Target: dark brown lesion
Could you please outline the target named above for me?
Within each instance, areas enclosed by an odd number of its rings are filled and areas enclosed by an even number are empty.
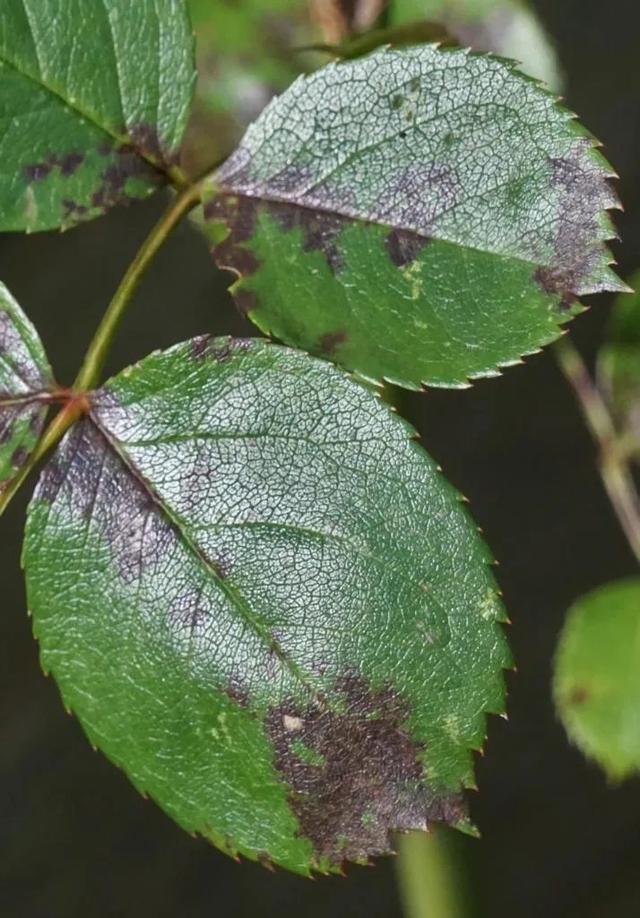
[[[339,329],[339,330],[328,332],[322,335],[318,341],[318,348],[319,352],[329,355],[332,355],[340,345],[344,344],[348,339],[348,334],[345,330]]]
[[[91,205],[98,210],[106,211],[117,204],[130,202],[135,197],[127,191],[127,183],[131,180],[140,180],[150,184],[160,186],[166,182],[166,175],[162,168],[153,164],[143,157],[137,147],[129,143],[125,143],[112,150],[114,157],[101,173],[99,185],[91,196]]]
[[[577,300],[575,289],[578,283],[578,278],[572,266],[566,269],[556,267],[540,267],[534,273],[534,280],[544,292],[558,297],[558,308],[564,311],[569,310]]]
[[[218,266],[235,271],[240,277],[246,277],[256,272],[260,266],[260,261],[248,245],[255,236],[258,217],[261,212],[269,215],[285,233],[299,229],[302,234],[302,249],[306,252],[318,251],[322,254],[332,273],[337,274],[344,268],[344,258],[339,242],[344,227],[352,222],[350,218],[295,203],[262,200],[240,194],[220,194],[207,203],[204,212],[206,220],[223,222],[228,228],[229,232],[225,240],[214,247],[213,254]]]
[[[398,268],[405,267],[415,261],[423,249],[430,241],[429,237],[410,231],[398,229],[393,229],[386,236],[384,242],[387,253],[392,263]]]
[[[337,274],[344,268],[345,262],[339,243],[340,237],[344,229],[352,220],[340,214],[326,211],[295,202],[266,201],[261,205],[285,232],[300,230],[303,238],[303,251],[308,252],[316,251],[321,253],[332,273]]]
[[[23,175],[28,182],[36,182],[41,181],[48,177],[54,171],[58,170],[60,174],[65,177],[69,177],[74,174],[85,159],[84,152],[72,150],[65,154],[52,153],[43,160],[33,163],[28,164],[23,167]]]
[[[591,692],[584,686],[576,686],[572,688],[567,697],[567,703],[571,706],[580,706],[586,703],[591,698]]]
[[[168,148],[159,135],[157,127],[151,123],[139,122],[121,128],[122,137],[129,138],[123,142],[106,138],[95,148],[98,156],[108,158],[89,201],[78,201],[68,194],[61,202],[63,223],[78,222],[95,215],[95,211],[106,212],[115,205],[129,203],[137,197],[128,191],[127,184],[131,179],[140,180],[152,186],[159,186],[168,182],[168,173],[179,161],[179,151]],[[39,183],[55,172],[64,178],[72,177],[86,160],[86,153],[72,149],[68,153],[51,153],[43,159],[26,165],[23,169],[23,176],[30,183]]]
[[[204,206],[205,220],[223,223],[228,229],[228,236],[213,249],[214,258],[219,267],[234,271],[240,277],[246,277],[256,272],[260,265],[260,261],[246,244],[254,237],[256,226],[256,202],[252,199],[244,196],[228,195],[223,194],[215,197]]]
[[[274,746],[275,765],[289,787],[289,802],[298,820],[299,834],[311,840],[317,864],[329,862],[337,864],[345,860],[366,860],[370,857],[392,852],[393,832],[414,829],[425,830],[432,821],[459,823],[467,814],[461,795],[438,792],[426,784],[422,759],[425,746],[411,737],[408,727],[409,706],[389,684],[375,689],[360,675],[348,674],[337,679],[332,693],[333,707],[315,700],[304,706],[292,700],[283,702],[268,712],[264,726]]]
[[[227,363],[233,355],[250,349],[253,343],[249,338],[217,337],[210,335],[202,335],[191,340],[189,345],[191,357],[196,361],[210,359],[218,363]]]
[[[130,139],[131,143],[142,157],[153,162],[161,169],[167,169],[177,164],[179,160],[179,150],[169,147],[159,133],[158,126],[150,122],[141,121],[129,124],[126,129],[126,134]]]

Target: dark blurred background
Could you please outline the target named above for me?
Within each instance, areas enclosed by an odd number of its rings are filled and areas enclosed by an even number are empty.
[[[634,562],[605,498],[594,464],[595,451],[550,351],[468,391],[433,391],[407,398],[407,412],[451,480],[469,497],[473,513],[500,562],[498,573],[513,623],[510,634],[519,672],[510,675],[509,723],[492,717],[485,757],[478,760],[479,793],[470,801],[483,840],[460,838],[454,843],[457,869],[469,876],[475,917],[618,918],[640,915],[640,779],[615,788],[568,743],[554,715],[549,690],[551,659],[566,609],[583,591],[634,571]],[[262,916],[281,915],[392,918],[400,913],[390,858],[372,868],[351,868],[347,877],[307,881],[247,863],[237,864],[177,828],[157,807],[141,799],[125,777],[87,744],[76,721],[64,713],[54,683],[41,674],[25,605],[19,558],[28,487],[1,521],[0,713],[0,914],[13,918]],[[640,21],[638,0],[538,0],[533,4],[555,42],[565,75],[567,102],[599,138],[621,178],[619,190],[627,211],[616,220],[625,244],[615,246],[623,277],[640,265]],[[38,326],[60,381],[70,382],[107,300],[163,203],[154,199],[67,233],[0,238],[0,275]],[[213,270],[204,242],[185,224],[175,233],[146,278],[111,356],[109,371],[115,371],[149,352],[205,330],[252,334],[233,310],[225,290],[227,278]],[[571,328],[582,353],[592,360],[607,319],[609,302],[601,296]]]

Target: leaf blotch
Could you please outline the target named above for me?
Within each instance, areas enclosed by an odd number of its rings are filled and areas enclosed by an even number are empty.
[[[128,125],[127,132],[132,144],[144,158],[154,160],[158,165],[168,167],[177,163],[179,156],[178,151],[168,148],[164,142],[155,123],[139,122]]]
[[[13,453],[11,457],[11,465],[15,468],[19,468],[26,462],[29,457],[29,450],[23,447],[18,447]]]
[[[335,690],[344,703],[338,709],[312,703],[305,707],[287,700],[269,711],[265,724],[274,748],[276,766],[289,786],[289,801],[299,823],[299,834],[311,840],[318,863],[329,861],[336,864],[346,860],[362,860],[392,851],[392,833],[397,830],[424,829],[433,821],[459,822],[466,814],[461,796],[437,793],[425,784],[421,755],[424,747],[412,739],[406,726],[409,715],[408,706],[389,685],[373,690],[362,677],[350,674],[337,679]]]
[[[229,228],[229,234],[225,240],[213,248],[213,252],[217,264],[221,267],[233,271],[240,277],[246,277],[254,273],[260,265],[260,261],[246,245],[255,234],[256,204],[247,197],[221,195],[208,202],[204,209],[205,219],[215,221],[221,221]]]
[[[229,336],[225,337],[216,337],[209,335],[204,335],[193,339],[190,343],[190,352],[194,360],[198,361],[206,359],[211,359],[219,363],[225,363],[236,353],[249,350],[251,346],[251,340],[245,339],[233,338]]]
[[[545,292],[559,296],[559,309],[569,309],[581,293],[591,274],[595,271],[602,256],[601,230],[599,226],[600,214],[618,203],[602,169],[591,157],[591,142],[582,137],[566,156],[549,158],[551,188],[556,192],[558,214],[553,242],[553,258],[551,264],[540,267],[534,274],[534,279]]]
[[[567,703],[572,706],[580,706],[584,704],[589,700],[591,693],[585,686],[575,686],[568,695],[567,699]]]
[[[337,274],[343,269],[345,264],[344,257],[339,245],[339,238],[345,226],[349,224],[350,220],[343,216],[287,204],[271,204],[269,208],[280,224],[288,231],[299,227],[303,234],[303,248],[305,252],[318,251],[323,255],[329,268],[333,274]]]
[[[137,197],[128,191],[128,184],[130,180],[138,180],[155,185],[160,185],[164,183],[165,179],[164,173],[152,165],[140,155],[134,146],[130,144],[123,144],[115,150],[116,158],[103,171],[101,175],[101,183],[91,197],[91,203],[93,207],[101,211],[105,212],[117,204],[129,202]]]
[[[397,267],[404,267],[412,263],[419,255],[422,250],[429,242],[429,238],[409,231],[397,229],[393,229],[385,238],[384,242],[387,253],[392,263]]]
[[[84,153],[77,151],[72,151],[63,155],[53,153],[44,160],[36,163],[26,165],[23,170],[24,177],[30,182],[36,182],[44,179],[57,169],[62,176],[69,177],[74,174],[85,159]]]
[[[338,347],[348,339],[348,335],[346,331],[342,330],[336,330],[338,331],[328,332],[321,336],[318,342],[318,348],[321,352],[329,355],[334,353]]]
[[[89,531],[108,547],[115,570],[124,583],[133,584],[139,580],[144,571],[160,563],[177,539],[174,529],[158,510],[151,494],[128,470],[91,418],[86,418],[75,425],[69,437],[56,452],[43,471],[37,491],[38,498],[49,503],[56,501],[60,495],[83,521]]]
[[[39,163],[29,164],[24,167],[23,172],[26,179],[30,182],[35,182],[40,181],[47,177],[51,171],[51,165],[47,162],[37,162]]]

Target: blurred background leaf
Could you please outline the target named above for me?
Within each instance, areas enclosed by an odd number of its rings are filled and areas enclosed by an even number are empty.
[[[500,55],[513,58],[521,63],[524,71],[546,83],[551,89],[558,91],[563,83],[555,50],[537,16],[526,6],[517,0],[390,0],[390,18],[395,24],[423,19],[441,22],[459,43],[479,51],[490,51]]]
[[[640,770],[640,577],[608,584],[595,590],[578,600],[570,610],[559,643],[555,666],[554,691],[557,708],[570,737],[588,757],[595,758],[613,779],[620,779]]]

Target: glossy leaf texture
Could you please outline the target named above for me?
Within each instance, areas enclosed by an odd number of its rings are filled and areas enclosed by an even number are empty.
[[[4,0],[0,6],[0,128],[3,168],[0,177],[0,230],[41,230],[72,225],[103,213],[117,204],[147,195],[166,180],[167,173],[174,169],[187,118],[194,80],[193,41],[184,0],[158,0],[132,3],[128,0]]]
[[[562,76],[556,52],[539,19],[530,7],[521,0],[390,0],[389,20],[398,24],[428,19],[442,22],[461,45],[468,46],[478,51],[487,51],[516,60],[524,72],[542,81],[556,92],[562,88]]]
[[[47,411],[48,399],[54,384],[52,373],[41,342],[35,329],[4,285],[0,283],[0,494],[5,490],[15,475],[29,458],[39,438]]]
[[[582,597],[570,611],[560,641],[555,664],[554,691],[557,708],[570,737],[588,757],[595,759],[613,779],[622,779],[631,773],[640,771],[640,577],[608,584]]]
[[[371,380],[386,379],[412,388],[424,384],[460,386],[477,377],[492,375],[559,336],[561,325],[577,312],[576,296],[624,287],[609,268],[611,258],[604,241],[613,233],[606,211],[617,203],[607,181],[610,169],[575,120],[542,88],[505,61],[431,45],[401,51],[386,49],[362,59],[332,64],[312,76],[300,78],[249,129],[237,150],[211,179],[211,199],[206,207],[217,263],[240,275],[232,289],[239,307],[265,332],[346,366]]]
[[[598,381],[611,407],[621,434],[629,437],[635,445],[635,451],[640,458],[640,271],[630,279],[630,286],[635,289],[634,295],[623,295],[617,298],[614,304],[606,341],[601,350],[598,361]]]
[[[458,497],[402,421],[372,392],[330,364],[262,341],[199,338],[155,355],[118,375],[95,396],[90,414],[69,433],[41,478],[29,509],[24,556],[29,604],[45,670],[54,673],[66,705],[78,715],[89,737],[185,829],[200,833],[227,852],[281,865],[299,873],[339,870],[343,860],[360,860],[389,851],[392,831],[443,821],[470,829],[461,790],[473,784],[472,751],[484,743],[486,711],[502,711],[506,645],[499,622],[503,616],[485,546]]]

